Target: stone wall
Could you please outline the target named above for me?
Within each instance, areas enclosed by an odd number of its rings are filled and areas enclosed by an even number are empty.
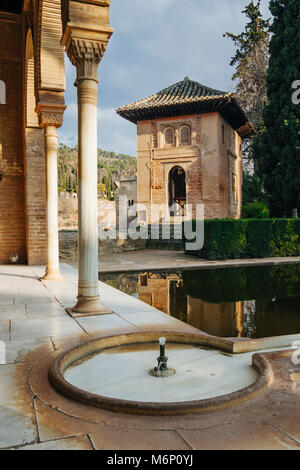
[[[67,193],[60,193],[58,200],[58,210],[59,226],[59,230],[78,230],[78,199],[71,194]],[[115,226],[116,222],[115,214],[116,212],[116,202],[114,201],[98,200],[98,222],[102,225]]]
[[[60,231],[59,235],[60,253],[60,257],[62,261],[67,261],[71,262],[77,261],[78,257],[78,231]],[[146,240],[110,240],[100,241],[99,239],[99,254],[124,252],[127,251],[132,251],[136,250],[145,249],[146,245]]]

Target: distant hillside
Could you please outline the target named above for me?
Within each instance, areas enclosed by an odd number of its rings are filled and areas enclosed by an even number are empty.
[[[117,171],[120,172],[126,170],[136,170],[137,166],[137,162],[136,157],[123,154],[118,154],[100,149],[98,149],[98,184],[99,192],[105,197],[112,198],[114,176]],[[58,150],[58,185],[59,191],[77,192],[78,186],[78,146],[71,148],[61,143]]]

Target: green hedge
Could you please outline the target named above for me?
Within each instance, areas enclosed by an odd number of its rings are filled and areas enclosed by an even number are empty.
[[[205,220],[204,224],[205,236],[204,247],[200,250],[189,251],[189,253],[209,260],[228,259],[254,258],[275,257],[300,256],[300,219],[218,219],[214,220]]]

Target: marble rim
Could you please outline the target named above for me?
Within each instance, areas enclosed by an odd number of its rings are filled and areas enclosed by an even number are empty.
[[[253,384],[232,393],[207,399],[179,402],[150,402],[134,401],[103,396],[91,393],[77,387],[65,380],[64,373],[74,362],[90,354],[125,345],[132,345],[146,343],[156,343],[159,336],[165,336],[169,343],[186,344],[196,346],[205,346],[228,351],[230,342],[224,339],[220,342],[220,338],[211,337],[194,333],[185,333],[166,331],[146,331],[141,332],[110,336],[92,340],[77,346],[59,355],[51,366],[48,373],[49,381],[55,389],[67,397],[79,402],[102,409],[133,414],[152,415],[171,415],[186,414],[198,412],[213,411],[230,407],[251,399],[260,394],[270,386],[273,380],[273,373],[270,364],[262,353],[255,353],[252,358],[252,364],[258,373],[258,378]]]

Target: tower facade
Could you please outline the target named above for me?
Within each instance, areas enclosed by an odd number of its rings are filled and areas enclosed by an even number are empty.
[[[195,210],[197,204],[204,204],[205,218],[239,218],[241,214],[242,192],[242,139],[254,133],[254,128],[232,94],[209,88],[189,79],[184,80],[157,93],[148,98],[120,108],[117,111],[121,116],[137,124],[137,201],[147,208],[146,213],[139,216],[147,219],[147,223],[155,223],[163,217],[161,212],[150,210],[153,204],[164,205],[171,216],[183,214],[184,206],[189,203],[193,208],[192,217],[196,216]]]

